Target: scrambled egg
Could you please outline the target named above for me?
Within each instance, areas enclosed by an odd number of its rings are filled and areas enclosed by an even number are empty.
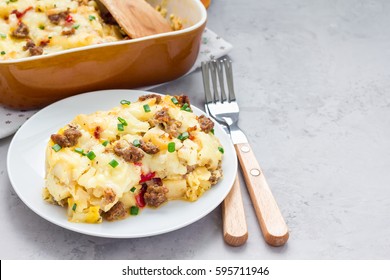
[[[108,111],[100,111],[87,115],[79,115],[70,123],[52,135],[46,149],[46,168],[45,187],[43,191],[43,199],[67,208],[69,222],[100,223],[104,217],[111,221],[125,218],[130,215],[137,215],[140,209],[146,206],[157,208],[169,200],[180,200],[195,201],[222,177],[221,163],[223,155],[223,148],[213,132],[213,122],[205,116],[196,116],[192,111],[187,96],[161,96],[153,94],[140,97],[136,102],[121,100],[120,106]]]

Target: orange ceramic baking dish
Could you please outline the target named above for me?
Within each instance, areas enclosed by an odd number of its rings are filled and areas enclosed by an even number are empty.
[[[72,49],[46,55],[10,60],[0,61],[0,103],[8,107],[22,109],[40,108],[57,100],[79,93],[103,89],[122,88],[133,88],[166,82],[182,76],[193,66],[199,51],[201,40],[201,36],[206,24],[207,14],[205,8],[199,0],[147,0],[153,7],[163,2],[167,9],[169,14],[173,14],[181,18],[184,26],[182,30],[129,40],[107,43]]]

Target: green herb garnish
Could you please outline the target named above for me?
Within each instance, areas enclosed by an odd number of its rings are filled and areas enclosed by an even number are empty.
[[[124,119],[120,117],[117,118],[119,122],[125,126],[127,126],[128,125],[125,119]]]
[[[137,139],[136,138],[133,142],[133,145],[137,147],[141,147],[139,146],[141,145],[139,140]]]
[[[122,123],[118,123],[120,124],[117,124],[117,127],[118,131],[124,131],[124,125]]]
[[[92,151],[89,152],[85,155],[91,160],[93,160],[96,156],[94,152]]]
[[[168,152],[172,153],[175,152],[175,142],[170,142],[168,145]]]
[[[58,144],[56,144],[52,146],[52,149],[56,152],[57,152],[63,148]]]
[[[80,154],[84,156],[87,155],[83,152],[85,151],[81,148],[75,148],[74,150],[75,152]]]
[[[132,206],[130,209],[130,214],[133,215],[138,215],[139,211],[139,208],[136,206]]]
[[[114,158],[113,160],[109,162],[109,166],[110,165],[114,168],[116,168],[119,164]]]
[[[132,103],[130,101],[126,100],[122,100],[121,99],[120,104],[125,105],[129,105]]]
[[[151,111],[149,106],[150,105],[147,104],[143,105],[143,107],[145,112],[150,112]]]
[[[186,130],[186,132],[184,132],[177,137],[179,140],[183,141],[189,138],[189,134]]]

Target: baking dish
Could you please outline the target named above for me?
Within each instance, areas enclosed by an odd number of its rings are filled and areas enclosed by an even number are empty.
[[[60,99],[80,93],[96,90],[118,88],[133,88],[166,82],[178,78],[187,72],[195,62],[200,48],[201,36],[206,24],[207,14],[205,8],[199,0],[147,0],[151,5],[155,6],[162,3],[167,9],[169,14],[173,14],[182,19],[184,29],[135,39],[100,44],[66,50],[46,55],[10,60],[0,61],[0,103],[10,108],[25,109],[40,108]]]

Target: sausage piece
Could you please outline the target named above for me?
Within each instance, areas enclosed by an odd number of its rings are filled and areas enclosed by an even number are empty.
[[[176,95],[174,96],[178,101],[178,105],[183,106],[185,104],[187,104],[190,109],[190,100],[188,96],[186,95]]]
[[[145,153],[150,154],[155,154],[159,152],[160,151],[159,148],[152,143],[150,142],[146,142],[142,140],[140,140],[140,147]]]
[[[161,186],[158,184],[146,184],[148,185],[146,191],[144,195],[144,199],[148,206],[154,207],[158,207],[159,206],[166,201],[167,201],[166,192],[167,194],[168,190],[165,186]]]
[[[36,46],[34,42],[30,39],[28,39],[26,44],[27,45],[22,48],[25,50],[29,50],[31,56],[40,55],[44,54],[43,53],[43,48],[40,46]]]
[[[168,113],[168,108],[165,107],[160,110],[156,112],[152,119],[149,120],[149,124],[152,126],[162,125],[165,131],[172,137],[176,137],[180,134],[179,131],[180,126],[181,127],[182,123],[170,117]]]
[[[62,147],[71,147],[76,145],[78,140],[82,135],[81,132],[76,129],[72,128],[70,128],[65,130],[63,135],[59,134],[55,134],[51,135],[51,138],[53,142],[61,146]]]
[[[141,96],[138,99],[138,101],[144,101],[148,99],[156,98],[156,102],[158,105],[161,101],[161,96],[156,94],[149,94]]]
[[[129,144],[127,141],[121,140],[116,143],[114,147],[114,153],[117,155],[122,157],[125,161],[130,162],[139,162],[144,156],[144,154],[142,150],[134,146]]]
[[[110,221],[118,220],[123,218],[126,216],[127,212],[125,209],[124,205],[122,202],[118,201],[111,209],[103,214],[104,218],[109,221]]]
[[[12,36],[16,37],[17,38],[27,38],[29,34],[29,29],[27,25],[22,22],[19,22],[17,28],[12,32]]]
[[[65,36],[73,35],[75,33],[75,29],[71,27],[69,28],[65,28],[62,32],[61,34]]]
[[[200,128],[203,132],[208,133],[214,128],[214,124],[212,120],[209,118],[203,115],[202,114],[199,118],[198,116],[198,121],[200,125]]]
[[[65,11],[55,14],[48,15],[49,20],[54,24],[58,25],[59,24],[61,20],[65,20],[68,16],[69,15],[69,11]]]

